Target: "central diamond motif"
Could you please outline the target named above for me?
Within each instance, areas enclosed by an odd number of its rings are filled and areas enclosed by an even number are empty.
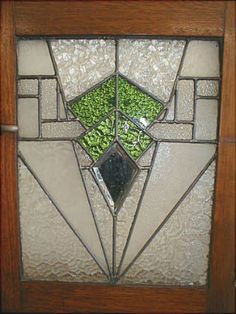
[[[99,85],[90,90],[86,93],[74,99],[68,104],[68,108],[73,114],[83,125],[86,130],[77,140],[93,161],[92,169],[105,198],[110,207],[114,211],[118,211],[130,189],[139,169],[136,163],[151,145],[153,141],[152,135],[147,131],[151,124],[160,116],[164,109],[164,105],[157,99],[123,76],[119,74],[108,78]]]
[[[119,206],[120,206],[131,187],[134,179],[136,176],[139,170],[137,166],[130,158],[117,142],[115,143],[98,162],[94,165],[93,169],[100,186],[110,206],[115,210]]]

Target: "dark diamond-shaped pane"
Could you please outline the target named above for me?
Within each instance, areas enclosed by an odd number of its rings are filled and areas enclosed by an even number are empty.
[[[98,181],[103,181],[114,203],[114,207],[117,208],[122,202],[129,191],[131,187],[133,181],[138,172],[138,167],[129,157],[119,144],[115,143],[97,163],[94,167],[95,171]],[[99,174],[102,176],[99,178]]]

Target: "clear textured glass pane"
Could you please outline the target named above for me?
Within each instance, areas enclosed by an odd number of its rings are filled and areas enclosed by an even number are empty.
[[[174,140],[179,139],[192,139],[192,125],[190,124],[180,124],[182,123],[176,124],[164,123],[160,123],[156,122],[149,130],[149,132],[157,139],[170,139]]]
[[[23,80],[19,80],[18,85],[18,94],[23,95],[37,95],[38,93],[38,81],[36,80],[25,79]]]
[[[218,100],[220,80],[219,73],[219,40],[183,40],[150,38],[120,39],[111,36],[103,39],[22,39],[18,41],[18,81],[19,167],[19,184],[23,277],[28,280],[55,280],[119,284],[206,285],[211,224],[211,216],[216,160]]]
[[[17,45],[18,63],[18,73],[21,75],[53,75],[54,73],[53,65],[50,56],[48,48],[46,41],[42,40],[20,40]]]
[[[51,43],[52,50],[55,58],[65,94],[67,100],[70,100],[81,94],[113,73],[115,69],[115,42],[111,40],[52,40]]]
[[[211,224],[212,202],[212,194],[214,187],[215,164],[214,161],[204,173],[188,195],[179,206],[176,211],[170,218],[159,233],[155,237],[151,243],[120,281],[120,284],[132,284],[130,283],[143,284],[190,285],[205,285],[207,281],[207,272],[210,237],[209,231]]]
[[[54,280],[73,281],[96,282],[106,282],[106,278],[95,262],[66,223],[63,218],[52,203],[24,164],[19,160],[19,185],[20,207],[21,237],[23,266],[24,270],[24,278],[28,280]]]
[[[178,82],[177,89],[177,108],[176,113],[178,121],[179,120],[191,120],[193,119],[194,95],[194,82],[191,80],[182,80]]]
[[[112,263],[112,238],[113,232],[112,228],[113,224],[112,220],[112,216],[109,210],[109,208],[99,188],[99,187],[94,178],[91,171],[87,170],[83,170],[82,172],[87,192],[90,198],[91,203],[94,213],[99,229],[103,245],[104,245],[106,256],[111,267]]]
[[[169,40],[124,40],[119,40],[119,71],[127,77],[164,101],[168,101],[169,99],[181,60],[184,51],[185,41]]]
[[[18,99],[18,116],[19,136],[22,137],[30,137],[34,138],[38,136],[39,135],[38,124],[38,99],[36,98],[22,98]]]
[[[134,227],[129,243],[129,244],[121,270],[124,271],[125,269],[133,260],[158,227],[162,224],[164,220],[176,204],[193,183],[196,178],[201,172],[213,156],[215,152],[215,145],[208,144],[172,143],[161,143],[158,147],[152,170],[145,192],[142,202]]]
[[[214,80],[199,80],[197,83],[197,92],[199,96],[217,96],[218,94],[219,86],[219,82]]]
[[[75,153],[72,144],[69,142],[63,142],[59,141],[55,142],[50,142],[44,141],[42,142],[20,142],[19,145],[20,154],[31,169],[42,185],[48,191],[51,200],[58,208],[75,233],[80,236],[83,241],[89,249],[91,253],[97,257],[98,261],[103,268],[106,269],[106,264],[93,218],[90,206],[87,198],[85,189],[81,178],[81,174],[78,168]]]
[[[82,134],[85,130],[82,126],[78,121],[70,121],[66,122],[54,122],[42,123],[42,137],[45,138],[75,138]]]
[[[41,91],[42,97],[42,101],[41,105],[42,111],[42,118],[45,119],[56,119],[57,115],[57,93],[56,88],[57,90],[57,84],[56,80],[42,80],[41,84],[42,86],[42,93]]]

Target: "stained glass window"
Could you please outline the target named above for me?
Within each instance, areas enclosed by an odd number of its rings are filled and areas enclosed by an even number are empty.
[[[219,104],[220,74],[219,42],[214,40],[133,38],[122,38],[111,37],[92,39],[61,39],[55,38],[19,39],[17,49],[18,71],[18,108],[19,202],[23,272],[24,278],[28,280],[51,280],[118,284],[179,285],[203,285],[207,284],[208,261],[214,188]]]

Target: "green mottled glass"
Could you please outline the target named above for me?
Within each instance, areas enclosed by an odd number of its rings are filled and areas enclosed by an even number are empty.
[[[115,106],[115,78],[113,77],[102,84],[98,87],[88,93],[77,100],[69,106],[70,109],[76,117],[78,117],[85,127],[91,127],[95,124]]]
[[[140,156],[147,148],[152,141],[152,139],[144,132],[132,122],[121,114],[119,114],[118,121],[118,133],[119,139],[122,144],[128,153],[135,159],[139,158]]]
[[[115,134],[115,117],[113,113],[112,115],[103,120],[98,126],[93,129],[79,140],[79,141],[86,149],[92,158],[95,160],[99,159],[103,154],[109,147],[112,142],[113,142]]]
[[[122,111],[139,124],[143,127],[146,127],[158,117],[165,107],[162,104],[143,92],[134,85],[131,84],[126,80],[120,77],[119,78],[119,107],[121,111]]]

